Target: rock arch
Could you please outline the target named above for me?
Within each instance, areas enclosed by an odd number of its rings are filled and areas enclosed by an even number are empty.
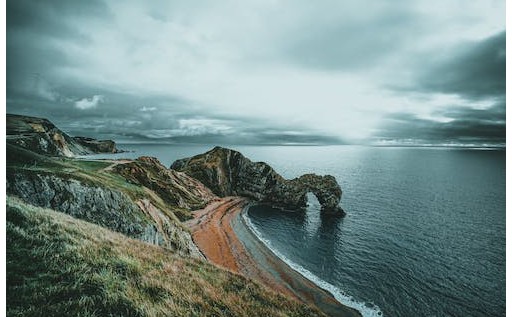
[[[322,207],[322,211],[329,214],[344,216],[344,212],[339,205],[342,194],[342,190],[334,177],[330,175],[321,176],[314,174],[306,174],[291,180],[285,179],[264,162],[253,162],[236,151],[220,147],[216,147],[205,153],[196,156],[175,161],[170,168],[184,173],[200,181],[220,197],[234,195],[248,197],[259,201],[268,202],[281,207],[294,208],[305,208],[307,204],[307,193],[312,192],[318,199]]]

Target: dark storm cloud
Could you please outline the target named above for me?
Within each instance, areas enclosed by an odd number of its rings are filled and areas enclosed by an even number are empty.
[[[73,135],[83,135],[98,138],[112,138],[124,142],[149,142],[219,144],[344,144],[344,141],[339,138],[312,131],[300,131],[285,127],[277,129],[270,124],[256,120],[243,117],[206,115],[189,111],[185,112],[160,110],[158,106],[127,107],[129,114],[122,117],[118,115],[110,116],[91,116],[88,120],[72,122],[64,120],[62,125],[65,130]]]
[[[505,120],[506,112],[505,101],[502,100],[488,109],[472,109],[464,107],[449,107],[437,113],[450,121],[439,121],[419,118],[415,115],[410,113],[397,113],[389,115],[386,119],[382,127],[375,134],[375,139],[379,141],[391,141],[395,143],[404,143],[404,141],[414,144],[485,144],[499,146],[504,146],[506,139],[506,124]]]
[[[22,95],[40,97],[53,100],[58,97],[54,91],[51,81],[55,78],[55,70],[75,64],[77,61],[67,55],[66,48],[70,43],[86,43],[92,35],[80,30],[79,26],[84,23],[84,18],[92,20],[97,19],[104,19],[109,17],[109,10],[102,1],[77,1],[55,0],[42,1],[26,0],[11,0],[6,3],[7,32],[6,51],[7,63],[6,67],[7,77],[6,83],[8,98],[13,98],[15,94]]]
[[[451,51],[445,53],[444,57],[441,51],[437,53],[443,57],[430,62],[428,60],[424,61],[423,67],[427,71],[421,72],[418,80],[412,89],[417,91],[450,94],[456,94],[463,98],[472,99],[480,99],[494,97],[499,97],[505,95],[506,73],[506,35],[504,31],[478,42],[462,45]]]

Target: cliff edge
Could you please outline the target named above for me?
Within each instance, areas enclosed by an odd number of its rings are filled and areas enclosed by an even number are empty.
[[[43,155],[72,157],[78,155],[84,155],[98,153],[116,153],[120,152],[116,147],[115,142],[110,140],[98,140],[90,138],[80,137],[71,137],[56,127],[53,123],[46,119],[21,115],[7,114],[6,119],[6,128],[7,143],[15,145]]]

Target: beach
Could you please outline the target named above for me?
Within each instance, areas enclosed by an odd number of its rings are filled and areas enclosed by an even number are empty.
[[[226,197],[214,201],[203,209],[194,212],[194,218],[185,223],[191,230],[193,239],[205,257],[212,263],[238,274],[243,275],[275,291],[294,299],[317,307],[329,316],[349,317],[362,316],[357,310],[343,305],[336,300],[330,293],[322,289],[283,262],[256,237],[247,226],[242,218],[242,212],[250,203],[247,199],[239,197]]]

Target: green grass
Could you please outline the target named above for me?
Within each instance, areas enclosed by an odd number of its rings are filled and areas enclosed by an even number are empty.
[[[96,172],[107,167],[111,165],[112,163],[108,161],[90,160],[85,160],[82,159],[78,160],[69,160],[69,164],[85,171],[90,172]]]
[[[66,180],[72,179],[77,180],[87,185],[107,188],[125,193],[134,201],[147,198],[179,227],[186,231],[190,231],[180,222],[191,218],[191,211],[171,205],[167,203],[156,193],[140,185],[129,182],[123,176],[118,174],[114,171],[105,171],[104,169],[113,164],[112,161],[89,160],[58,157],[49,157],[38,154],[11,144],[7,144],[7,164],[6,175],[8,179],[13,177],[19,173],[24,173],[48,175],[54,175]]]
[[[319,311],[286,298],[268,290],[244,278],[213,266],[203,261],[182,258],[168,250],[141,242],[61,213],[28,205],[15,198],[7,197],[7,316],[313,316],[322,315]]]

